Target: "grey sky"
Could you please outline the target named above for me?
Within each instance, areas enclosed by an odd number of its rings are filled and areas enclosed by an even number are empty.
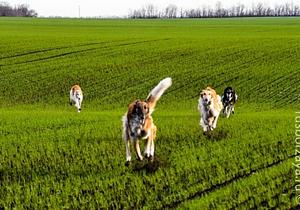
[[[218,0],[125,0],[66,0],[10,0],[6,1],[12,6],[20,4],[29,4],[30,8],[34,9],[38,12],[39,16],[55,16],[74,17],[78,17],[79,11],[79,4],[80,6],[80,13],[82,17],[109,16],[126,16],[131,9],[136,9],[140,8],[145,5],[151,3],[159,8],[164,8],[170,4],[174,4],[181,8],[193,8],[202,7],[203,5],[208,6],[214,7],[214,6]],[[223,0],[221,2],[224,7],[229,7],[238,3],[242,3],[248,7],[250,7],[254,4],[261,2],[272,7],[277,4],[282,4],[286,2],[300,5],[300,0],[233,0]]]

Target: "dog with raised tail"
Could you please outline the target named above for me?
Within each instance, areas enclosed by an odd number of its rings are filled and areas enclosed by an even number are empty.
[[[81,107],[83,99],[83,94],[81,89],[79,85],[76,85],[72,86],[72,87],[70,91],[70,105],[73,105],[74,102],[75,106],[76,107],[78,112],[82,111],[81,110]]]
[[[207,87],[207,88],[201,91],[198,105],[198,109],[201,115],[200,124],[202,126],[204,133],[206,133],[215,129],[217,125],[217,121],[220,113],[223,108],[222,102],[221,101],[221,97],[217,94],[215,90],[210,87]]]
[[[137,100],[132,103],[128,105],[128,110],[125,114],[122,119],[123,125],[123,139],[125,143],[126,149],[126,165],[130,165],[129,164],[131,160],[130,143],[131,142],[133,143],[138,160],[144,160],[140,150],[139,141],[143,139],[146,140],[144,156],[150,160],[153,160],[154,154],[154,140],[156,136],[157,128],[154,123],[151,115],[154,110],[156,104],[162,95],[172,84],[171,78],[166,78],[161,80],[157,86],[151,90],[146,100]]]

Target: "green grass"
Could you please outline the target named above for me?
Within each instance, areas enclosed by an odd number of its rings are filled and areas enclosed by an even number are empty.
[[[0,18],[0,117],[0,208],[33,209],[75,209],[79,208],[96,209],[159,209],[174,208],[189,209],[272,208],[283,209],[296,208],[294,185],[294,127],[295,111],[299,105],[299,80],[300,18],[254,18],[183,20],[96,20]],[[125,147],[121,137],[121,118],[130,102],[137,98],[145,98],[151,88],[167,75],[173,78],[173,84],[159,102],[153,116],[158,129],[156,144],[156,157],[153,163],[133,161],[129,167],[125,166]],[[235,115],[228,119],[221,117],[216,130],[210,136],[204,136],[199,126],[199,115],[197,108],[199,91],[211,84],[220,94],[226,86],[232,86],[237,90],[239,97]],[[82,86],[84,97],[82,113],[78,114],[75,108],[68,105],[68,91],[75,82]]]

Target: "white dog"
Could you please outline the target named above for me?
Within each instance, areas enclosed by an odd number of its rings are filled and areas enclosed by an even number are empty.
[[[74,102],[76,108],[77,108],[78,113],[79,112],[81,111],[81,107],[83,99],[83,94],[81,89],[79,85],[76,85],[72,86],[72,87],[70,91],[70,104],[71,106]]]
[[[201,115],[200,124],[202,127],[204,132],[208,132],[211,131],[216,128],[217,124],[217,121],[220,113],[223,108],[223,106],[221,100],[221,96],[217,95],[215,90],[209,87],[207,87],[207,88],[201,91],[198,105],[198,109]]]

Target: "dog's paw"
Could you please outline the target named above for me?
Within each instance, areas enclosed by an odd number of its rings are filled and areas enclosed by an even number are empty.
[[[144,158],[149,158],[150,156],[150,154],[144,153]]]
[[[209,135],[210,131],[208,130],[204,131],[203,132],[204,137],[205,136]]]
[[[137,161],[142,161],[143,159],[143,157],[137,157]]]
[[[154,160],[154,156],[150,155],[148,158],[148,160],[149,162],[153,162]]]
[[[69,106],[72,106],[72,102],[68,103],[71,105]]]
[[[130,161],[126,161],[125,164],[125,166],[129,167],[127,166],[129,166],[131,162]]]

